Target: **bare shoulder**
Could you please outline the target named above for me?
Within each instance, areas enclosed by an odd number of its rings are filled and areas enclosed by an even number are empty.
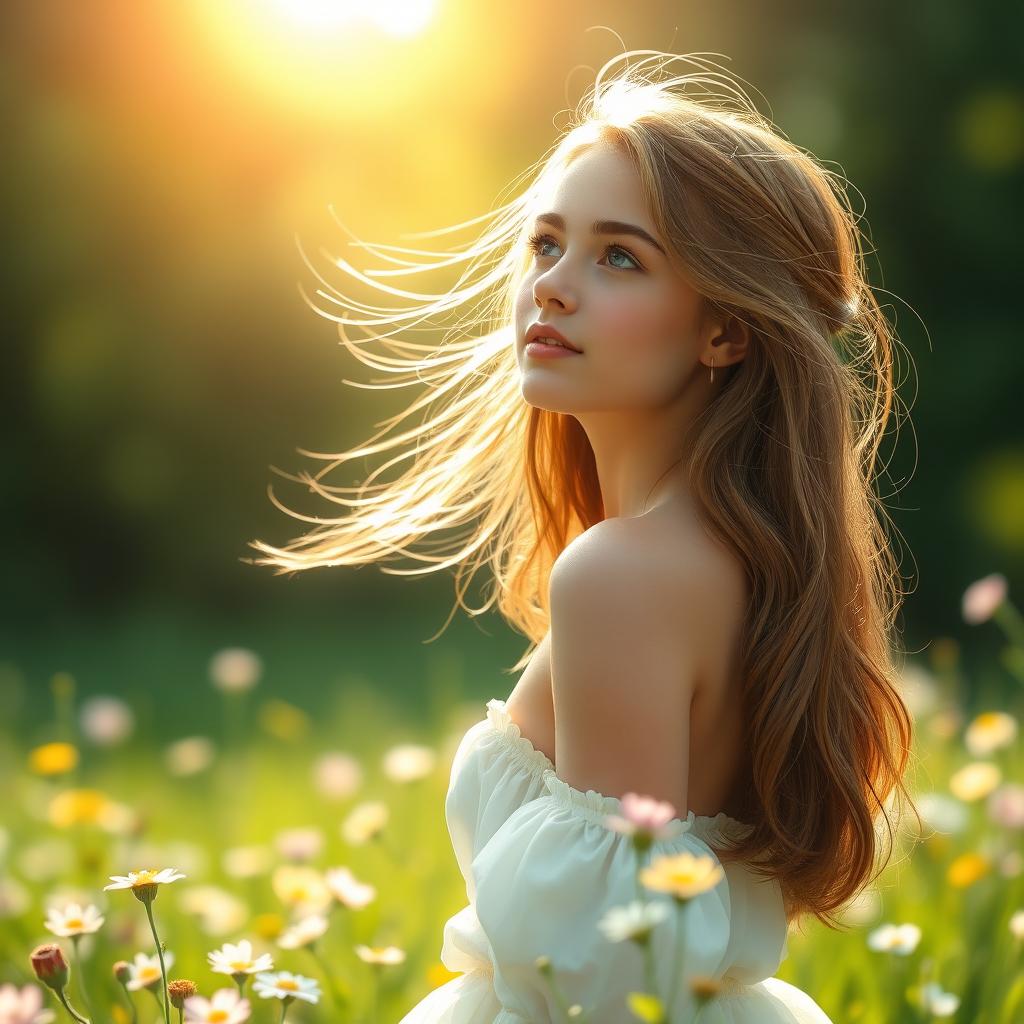
[[[686,622],[722,623],[724,613],[741,614],[747,599],[747,578],[739,561],[691,517],[657,510],[658,514],[632,519],[605,519],[579,535],[560,554],[552,566],[549,584],[553,602],[557,591],[562,604],[597,597],[612,605],[619,601],[639,604],[652,614],[664,613],[680,632],[686,628]]]
[[[710,546],[652,517],[604,520],[576,538],[559,556],[550,574],[551,660],[558,774],[573,786],[616,796],[632,791],[671,801],[676,808],[687,809],[690,711],[698,685],[706,649],[705,638],[722,611],[715,608],[733,584]]]

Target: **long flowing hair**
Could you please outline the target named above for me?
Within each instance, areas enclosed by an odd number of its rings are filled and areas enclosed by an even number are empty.
[[[250,540],[263,557],[243,560],[287,572],[408,559],[423,565],[381,572],[412,576],[454,567],[456,607],[477,615],[493,606],[532,642],[512,672],[522,669],[549,627],[547,584],[553,562],[571,540],[604,518],[594,454],[575,417],[530,406],[522,400],[513,333],[515,295],[532,260],[526,243],[539,198],[578,153],[598,140],[610,140],[630,156],[652,217],[674,260],[710,305],[749,324],[753,335],[745,359],[720,371],[728,378],[693,430],[688,479],[708,528],[739,558],[751,582],[742,653],[749,804],[743,817],[754,829],[725,856],[749,860],[760,874],[780,879],[790,918],[809,911],[832,929],[841,924],[837,912],[881,871],[879,843],[897,795],[912,803],[903,778],[911,752],[913,718],[900,695],[894,647],[895,620],[904,593],[888,536],[885,508],[874,490],[880,444],[897,396],[893,381],[896,336],[867,281],[862,234],[841,178],[791,142],[759,112],[733,78],[699,57],[646,50],[625,52],[604,65],[556,144],[499,197],[491,214],[422,237],[483,223],[474,243],[445,252],[356,242],[390,265],[364,274],[340,257],[337,268],[404,305],[377,306],[340,293],[311,266],[323,288],[317,313],[337,323],[344,346],[362,362],[398,379],[359,387],[415,387],[418,396],[361,446],[341,453],[299,452],[328,463],[321,471],[292,478],[345,511],[318,517],[275,505],[311,527],[282,548]],[[382,279],[461,266],[456,284],[439,295],[398,288]],[[328,484],[322,478],[347,461],[389,455],[357,488]],[[490,566],[491,592],[478,610],[462,603],[469,582],[484,562]],[[434,317],[462,311],[434,344],[413,342],[412,333],[439,329]],[[693,68],[675,76],[665,70],[679,59]],[[368,337],[354,341],[347,328],[359,326]],[[378,478],[405,462],[390,481]]]

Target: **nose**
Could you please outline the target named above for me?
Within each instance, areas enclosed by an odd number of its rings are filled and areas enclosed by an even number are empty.
[[[559,266],[555,266],[536,278],[533,286],[535,302],[538,308],[542,310],[548,305],[552,304],[564,310],[575,308],[577,301],[574,290],[564,281],[564,275],[559,275]]]

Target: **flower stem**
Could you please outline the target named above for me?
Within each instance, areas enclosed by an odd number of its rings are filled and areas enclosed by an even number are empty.
[[[65,991],[62,989],[56,993],[61,1002],[72,1018],[81,1024],[90,1024],[89,1020],[78,1014],[72,1007],[66,997]]]
[[[90,1017],[93,1016],[93,1012],[86,988],[84,971],[82,965],[81,952],[79,946],[81,935],[75,935],[71,937],[72,939],[72,944],[74,952],[76,966],[78,971],[78,985],[86,1012]]]
[[[287,1009],[289,1005],[293,998],[289,996],[282,1000],[282,1008],[281,1013],[280,1024],[285,1024],[285,1020]]]
[[[677,966],[670,979],[668,996],[666,1002],[666,1013],[670,1021],[672,1008],[675,999],[679,977],[683,972],[685,964],[685,921],[687,906],[687,900],[678,900],[677,956]]]
[[[131,1024],[137,1024],[138,1016],[136,1006],[128,990],[122,985],[122,992],[131,1012]]]
[[[163,951],[158,935],[152,910],[152,899],[144,901],[152,932],[157,949],[161,970],[163,993],[163,1011],[166,1024],[170,1024],[170,1016],[169,1009],[170,1005]]]

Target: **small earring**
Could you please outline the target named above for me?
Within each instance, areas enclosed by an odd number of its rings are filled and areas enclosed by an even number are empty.
[[[711,365],[710,382],[713,383],[714,375],[714,358],[712,355],[711,361]]]

